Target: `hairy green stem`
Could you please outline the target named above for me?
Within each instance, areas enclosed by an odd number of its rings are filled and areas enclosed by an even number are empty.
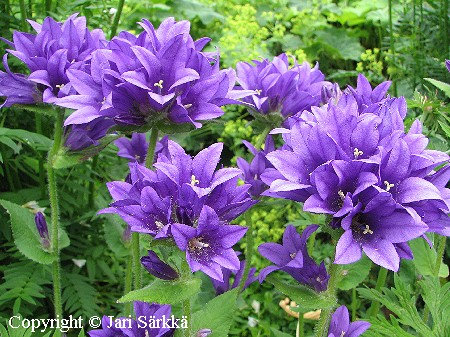
[[[352,290],[352,294],[351,311],[351,320],[354,321],[356,320],[356,313],[357,309],[358,309],[356,304],[357,300],[356,292],[356,288],[353,288]]]
[[[39,153],[38,162],[39,176],[39,180],[41,192],[41,197],[44,198],[46,193],[45,170],[44,172],[44,159],[41,153]],[[36,132],[41,135],[43,134],[42,127],[42,117],[40,113],[35,113],[35,118]]]
[[[53,161],[59,150],[62,138],[64,115],[64,110],[58,110],[56,118],[53,143],[48,155],[47,170],[47,176],[48,182],[51,213],[51,245],[53,253],[55,257],[52,268],[53,281],[54,299],[55,317],[62,317],[61,285],[60,270],[59,234],[59,213],[58,192],[56,174],[53,165]]]
[[[242,292],[246,281],[247,280],[251,264],[251,261],[253,253],[253,242],[252,223],[251,214],[249,210],[247,210],[245,214],[245,219],[246,225],[248,228],[246,235],[246,249],[245,258],[246,260],[244,272],[241,280],[239,286],[239,292]]]
[[[91,168],[91,181],[90,179],[88,190],[89,190],[88,201],[88,207],[90,208],[94,205],[95,195],[95,171],[97,167],[98,161],[98,155],[97,155],[93,157]]]
[[[150,139],[146,157],[145,164],[146,167],[151,169],[152,168],[155,154],[155,150],[158,137],[158,129],[154,128],[151,131],[150,135]]]
[[[392,7],[392,0],[388,0],[389,14],[389,34],[390,48],[392,55],[392,62],[395,66],[396,64],[396,57],[395,44],[393,32],[393,28]],[[392,86],[394,94],[394,96],[397,96],[397,89],[396,80],[395,82],[393,78],[392,81]]]
[[[183,317],[181,317],[186,319],[188,323],[186,329],[183,329],[183,336],[187,337],[191,337],[191,302],[190,297],[182,302],[182,313]],[[187,278],[191,277],[192,274],[188,264],[187,261],[183,261],[181,265],[181,273],[183,278]]]
[[[296,334],[296,337],[305,337],[304,326],[304,320],[303,313],[300,312],[298,318]]]
[[[27,13],[26,9],[25,0],[19,0],[19,4],[21,16],[21,21],[22,29],[25,31],[27,31],[27,27],[28,29],[26,18],[27,20]]]
[[[332,314],[335,307],[323,309],[321,313],[320,318],[316,326],[315,337],[327,337]],[[337,264],[332,263],[329,269],[329,273],[330,277],[328,283],[328,287],[325,296],[336,297],[336,289],[338,281],[341,270],[341,266]],[[334,259],[333,255],[332,262]]]
[[[124,294],[125,294],[129,293],[132,289],[132,285],[133,267],[133,257],[131,253],[127,257],[126,266],[125,279],[124,290]],[[133,303],[125,303],[124,311],[125,315],[125,317],[127,317],[132,314],[132,309],[131,304]]]
[[[133,232],[131,238],[131,244],[133,264],[134,284],[134,288],[139,290],[142,286],[141,270],[140,255],[140,246],[139,233],[135,232]]]
[[[388,272],[387,268],[380,267],[375,288],[376,291],[380,291],[381,289],[385,284]],[[380,302],[376,301],[374,301],[368,311],[368,316],[371,317],[375,317],[380,308]]]
[[[115,14],[112,26],[111,25],[110,39],[112,39],[116,34],[118,26],[122,12],[125,0],[119,0],[117,10]]]
[[[264,143],[267,136],[272,129],[272,127],[271,126],[267,126],[260,135],[255,145],[256,150],[261,150],[261,147]]]

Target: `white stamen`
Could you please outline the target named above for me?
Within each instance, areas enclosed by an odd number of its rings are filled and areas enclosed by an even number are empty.
[[[357,148],[355,148],[353,153],[356,160],[359,156],[363,155],[363,151],[361,151]]]
[[[366,223],[365,228],[363,232],[363,234],[373,234],[373,232],[374,231],[370,230],[369,224],[368,226]]]
[[[387,181],[384,181],[384,183],[386,186],[386,191],[388,191],[395,186],[393,185],[395,184],[391,184]]]
[[[159,82],[155,83],[154,82],[154,86],[159,87],[161,89],[163,89],[163,80],[159,80]]]
[[[191,185],[194,186],[195,186],[195,185],[200,183],[200,181],[196,179],[195,175],[192,175],[191,178]]]

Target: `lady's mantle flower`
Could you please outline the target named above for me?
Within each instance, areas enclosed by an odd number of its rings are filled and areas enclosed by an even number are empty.
[[[182,224],[172,224],[171,229],[172,235],[177,245],[182,251],[186,251],[186,258],[190,267],[193,272],[200,270],[214,279],[219,281],[223,281],[222,267],[235,270],[240,268],[240,263],[236,253],[232,248],[245,234],[247,228],[236,225],[222,225],[217,215],[214,210],[207,206],[203,206],[198,221],[198,225],[194,227]]]
[[[283,245],[272,243],[265,243],[259,246],[258,250],[261,255],[276,264],[273,266],[269,266],[260,271],[259,278],[260,283],[272,272],[277,270],[281,270],[287,273],[302,284],[308,285],[318,291],[324,291],[327,287],[329,276],[326,270],[323,262],[318,266],[315,262],[309,255],[307,251],[306,242],[309,237],[319,226],[313,225],[309,226],[303,231],[302,235],[298,234],[294,226],[289,225],[286,229],[283,235]]]
[[[366,330],[370,328],[371,324],[367,322],[363,321],[350,322],[349,313],[347,308],[343,305],[336,309],[332,316],[328,333],[328,337],[357,337],[363,334]]]
[[[332,85],[328,82],[324,81],[324,76],[318,68],[317,64],[312,70],[306,61],[301,65],[297,64],[290,68],[287,54],[281,54],[270,61],[266,59],[260,60],[253,60],[253,65],[246,62],[239,62],[236,67],[239,82],[242,90],[253,90],[254,94],[242,100],[252,106],[250,107],[261,115],[275,114],[279,114],[284,118],[311,108],[311,106],[319,105],[321,98],[322,87]]]

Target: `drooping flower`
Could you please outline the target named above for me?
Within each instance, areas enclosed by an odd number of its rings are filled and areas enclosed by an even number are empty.
[[[49,235],[47,223],[45,219],[44,214],[41,212],[37,212],[35,216],[35,222],[37,230],[41,239],[42,246],[47,249],[50,247]]]
[[[204,205],[199,217],[197,226],[193,227],[183,224],[172,224],[171,229],[173,237],[177,245],[181,250],[186,252],[186,260],[193,272],[200,270],[212,278],[219,281],[223,281],[222,267],[235,270],[240,268],[240,263],[236,253],[232,248],[245,234],[247,228],[236,225],[226,225],[220,224],[219,218],[212,208]]]
[[[173,336],[175,332],[174,329],[167,327],[171,325],[171,306],[169,305],[150,304],[142,302],[134,302],[134,309],[137,319],[122,317],[115,319],[110,316],[103,316],[101,329],[88,331],[89,337],[169,337]],[[162,323],[167,321],[167,324]]]
[[[348,309],[343,305],[336,309],[332,315],[330,324],[328,332],[328,337],[343,337],[341,336],[350,337],[357,337],[363,334],[366,330],[370,328],[371,324],[365,321],[360,321],[350,322],[350,319]]]
[[[94,120],[90,122],[85,124],[74,125],[64,128],[64,139],[65,137],[64,145],[72,151],[80,151],[92,146],[94,147],[99,145],[102,138],[107,134],[109,130],[114,124],[111,120]]]
[[[253,60],[253,65],[246,62],[240,62],[236,65],[239,85],[241,90],[252,90],[255,92],[250,96],[243,98],[243,101],[249,104],[253,110],[262,115],[279,114],[284,119],[294,114],[311,108],[311,106],[319,105],[321,98],[321,94],[323,86],[332,86],[329,82],[324,81],[324,76],[318,68],[318,63],[313,69],[306,61],[301,65],[296,64],[290,68],[287,54],[281,54],[270,61],[266,59],[261,60]]]
[[[308,286],[319,292],[326,290],[329,277],[323,262],[319,265],[309,256],[306,245],[307,239],[319,227],[316,225],[311,225],[306,228],[300,236],[293,225],[288,225],[283,235],[283,246],[276,243],[264,243],[258,247],[259,254],[276,264],[273,266],[269,266],[261,270],[258,278],[261,283],[271,272],[279,270],[283,271],[287,273],[300,283]]]
[[[119,148],[118,155],[119,156],[127,159],[131,162],[137,162],[144,165],[149,145],[146,139],[146,135],[143,133],[133,133],[131,138],[124,137],[115,141],[114,144]],[[155,161],[160,154],[168,155],[167,149],[168,145],[168,136],[164,136],[162,139],[157,142],[155,149]]]
[[[3,62],[6,72],[0,71],[0,96],[6,97],[5,101],[0,106],[0,108],[5,107],[9,107],[16,104],[34,104],[42,101],[42,96],[39,92],[36,83],[32,82],[25,76],[21,74],[16,74],[11,72],[7,63],[7,56],[6,53],[3,57]]]
[[[141,257],[140,262],[148,272],[154,276],[161,279],[166,280],[174,280],[179,277],[178,273],[170,266],[161,260],[158,256],[154,251],[149,250],[147,256]]]

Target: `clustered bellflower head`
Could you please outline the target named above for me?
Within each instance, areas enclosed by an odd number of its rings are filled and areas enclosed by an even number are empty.
[[[170,321],[171,315],[171,306],[169,305],[150,304],[143,302],[134,302],[134,311],[138,320],[122,317],[120,317],[114,320],[109,316],[103,316],[101,329],[92,330],[88,332],[90,337],[170,337],[174,335],[175,330],[167,327],[171,325]],[[168,321],[165,327],[163,323],[160,323],[164,321]]]
[[[350,88],[324,106],[312,108],[311,112],[306,111],[289,119],[289,129],[281,130],[285,143],[284,149],[273,151],[265,156],[275,168],[267,168],[260,178],[271,187],[263,195],[285,198],[304,203],[304,211],[328,214],[332,219],[330,226],[344,231],[337,245],[335,263],[346,264],[359,260],[363,252],[374,262],[388,269],[398,271],[400,258],[412,259],[412,253],[407,242],[428,232],[435,232],[442,235],[450,236],[450,221],[448,215],[450,208],[450,191],[445,186],[450,179],[449,158],[445,153],[426,149],[429,140],[423,135],[420,121],[415,121],[406,133],[403,121],[406,115],[406,102],[404,98],[392,98],[385,95],[390,83],[383,83],[372,90],[368,81],[360,74],[357,89]],[[434,170],[443,165],[439,171]]]
[[[216,118],[223,114],[222,105],[240,103],[234,99],[245,93],[234,91],[235,75],[233,69],[219,70],[219,53],[207,53],[201,51],[210,39],[206,38],[194,41],[190,35],[190,23],[186,21],[175,22],[174,18],[168,18],[155,30],[150,21],[144,20],[139,24],[144,30],[138,37],[126,32],[122,32],[111,40],[106,49],[96,51],[92,57],[101,60],[87,69],[75,70],[70,73],[79,80],[73,84],[76,94],[59,99],[56,104],[76,110],[65,122],[65,125],[74,125],[98,119],[108,119],[114,121],[116,125],[133,131],[155,127],[163,128],[169,125],[189,124],[200,128],[200,121]]]
[[[290,275],[301,284],[309,286],[318,292],[326,291],[329,277],[323,262],[319,265],[309,256],[306,245],[308,237],[319,227],[316,225],[311,225],[306,228],[300,236],[293,225],[288,225],[283,235],[283,244],[271,243],[273,242],[261,244],[258,248],[259,253],[264,257],[275,264],[264,268],[259,274],[259,281],[263,282],[266,277],[271,273],[278,270],[284,271]]]
[[[328,332],[328,337],[343,337],[341,336],[350,337],[357,337],[361,335],[370,328],[371,324],[365,321],[350,322],[350,319],[348,309],[343,305],[336,309],[332,315],[330,324]]]
[[[1,82],[0,93],[7,96],[8,106],[12,104],[31,104],[41,101],[45,103],[53,103],[56,98],[65,96],[73,92],[66,71],[70,69],[82,69],[88,65],[93,51],[106,46],[106,40],[103,33],[100,29],[89,31],[86,27],[86,18],[74,14],[63,23],[56,22],[53,18],[47,17],[42,24],[29,20],[30,25],[34,28],[35,34],[14,31],[12,41],[3,40],[10,45],[11,49],[7,49],[8,53],[20,59],[29,69],[30,74],[26,77],[18,74],[12,74],[6,64],[6,58],[4,58],[5,67],[10,78],[13,77],[16,81],[20,78],[21,88],[27,88],[22,97],[17,97],[12,92],[10,96],[4,87],[11,84]],[[0,72],[0,78],[5,76],[4,72]],[[41,97],[37,97],[38,91]]]
[[[284,119],[296,113],[308,110],[313,106],[319,105],[321,101],[322,89],[325,86],[331,86],[330,82],[324,81],[325,77],[319,69],[318,64],[313,68],[306,62],[300,65],[294,59],[295,65],[290,68],[287,54],[281,54],[270,61],[267,59],[257,60],[253,60],[253,64],[245,62],[240,62],[236,65],[238,81],[240,85],[239,89],[248,91],[252,90],[253,94],[242,99],[244,100],[257,115],[280,115]]]
[[[128,223],[132,231],[150,234],[156,239],[172,238],[180,249],[186,252],[186,257],[192,271],[200,270],[215,279],[223,281],[221,267],[236,270],[240,269],[240,262],[232,248],[245,234],[247,228],[228,224],[257,202],[250,198],[248,191],[251,185],[236,185],[242,173],[238,168],[223,168],[216,171],[223,145],[220,143],[214,144],[200,152],[193,158],[189,155],[175,142],[168,140],[167,153],[160,153],[154,165],[156,170],[152,171],[137,163],[130,163],[130,176],[128,182],[115,181],[107,184],[114,201],[108,208],[99,212],[119,214]]]

